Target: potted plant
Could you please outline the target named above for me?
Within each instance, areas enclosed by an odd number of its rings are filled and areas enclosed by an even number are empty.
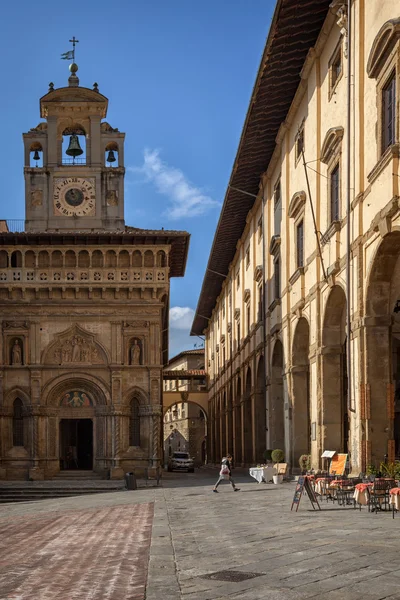
[[[380,470],[384,477],[392,479],[394,479],[398,478],[399,474],[400,467],[400,463],[396,461],[397,462],[392,462],[386,463],[382,462],[380,465]]]
[[[284,452],[280,449],[276,449],[272,451],[271,456],[273,462],[276,463],[282,463],[284,460]],[[283,475],[279,474],[275,474],[277,475],[273,475],[273,480],[274,484],[278,484],[282,483],[283,479]]]
[[[302,474],[304,474],[311,469],[311,455],[307,454],[304,454],[300,456],[299,460],[299,464]]]

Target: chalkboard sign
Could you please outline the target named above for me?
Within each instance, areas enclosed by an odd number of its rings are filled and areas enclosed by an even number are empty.
[[[315,504],[317,505],[319,510],[321,510],[314,490],[309,479],[305,476],[300,476],[297,482],[292,503],[291,510],[293,509],[294,505],[296,505],[296,511],[297,513],[300,502],[302,496],[305,491],[312,505],[315,511]]]

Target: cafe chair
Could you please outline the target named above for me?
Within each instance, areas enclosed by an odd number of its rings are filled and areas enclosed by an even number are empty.
[[[375,512],[376,515],[378,511],[388,510],[390,509],[389,501],[390,497],[389,490],[395,486],[395,481],[391,480],[379,479],[375,478],[373,483],[375,484],[370,488],[369,493],[370,496],[369,507],[370,512]]]

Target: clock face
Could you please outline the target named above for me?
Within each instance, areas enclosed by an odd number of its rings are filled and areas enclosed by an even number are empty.
[[[57,177],[54,181],[54,191],[53,198],[55,214],[68,217],[73,216],[95,216],[95,180],[92,178],[68,177],[63,179]]]

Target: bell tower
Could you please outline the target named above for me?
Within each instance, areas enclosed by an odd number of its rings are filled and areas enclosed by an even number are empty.
[[[44,119],[39,125],[23,135],[24,149],[25,198],[26,206],[25,231],[64,231],[123,230],[125,226],[124,219],[124,135],[105,121],[109,100],[99,92],[97,82],[92,89],[79,86],[78,65],[72,61],[67,87],[56,88],[50,83],[48,93],[40,99],[40,116]]]

